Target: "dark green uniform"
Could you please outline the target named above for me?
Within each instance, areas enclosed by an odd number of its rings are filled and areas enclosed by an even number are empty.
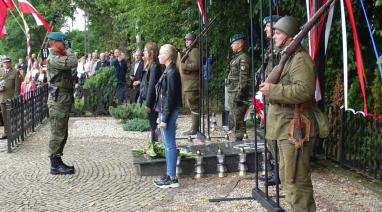
[[[272,59],[271,46],[269,45],[266,55],[265,60],[266,65],[265,70],[265,77],[266,79],[273,69],[273,64],[274,66],[278,65],[279,61],[280,52],[278,49],[274,49],[274,52],[273,57]],[[267,147],[272,156],[273,160],[275,157],[276,145],[276,141],[274,140],[270,140],[268,141],[267,142]],[[269,106],[269,104],[267,100],[265,100],[266,102],[266,108],[270,107]]]
[[[199,53],[199,49],[194,47],[190,52],[185,62],[181,63],[182,77],[182,86],[185,104],[187,108],[189,108],[192,115],[192,125],[190,131],[194,132],[198,131],[199,123],[199,79],[200,72],[199,69],[200,60]],[[182,51],[185,52],[186,50]],[[193,134],[195,133],[190,133]]]
[[[49,119],[51,127],[51,133],[49,143],[49,155],[56,155],[61,156],[68,137],[68,123],[71,106],[73,102],[73,91],[72,82],[71,69],[77,66],[77,59],[74,53],[67,49],[64,56],[55,51],[51,50],[48,58],[47,65],[48,80],[50,84],[56,86],[58,89],[58,95],[55,99],[51,94],[48,99],[49,115]]]
[[[241,140],[246,130],[244,119],[245,112],[247,108],[246,104],[240,101],[247,99],[249,94],[250,70],[250,58],[243,50],[233,55],[233,56],[230,62],[230,68],[228,76],[228,94],[230,110],[229,117],[229,123],[230,127],[234,132],[237,139]]]
[[[287,201],[291,206],[293,211],[316,211],[315,202],[313,196],[313,189],[309,161],[313,146],[313,138],[308,142],[304,144],[304,150],[300,152],[300,156],[298,162],[298,169],[296,177],[296,183],[292,183],[293,177],[294,146],[288,140],[288,134],[290,123],[294,115],[293,105],[313,101],[315,89],[315,78],[314,63],[306,51],[302,47],[298,47],[295,53],[290,57],[286,63],[279,83],[275,84],[270,84],[269,89],[269,107],[267,115],[267,124],[266,139],[278,141],[278,145],[280,156],[280,179],[285,192]],[[312,110],[308,108],[303,112],[313,123],[314,117]],[[315,132],[314,125],[312,123],[310,135],[314,138]]]
[[[6,100],[11,98],[20,94],[20,81],[19,72],[11,67],[7,70],[3,69],[5,68],[0,68],[0,82],[5,81],[1,83],[3,83],[5,88],[3,91],[0,91],[0,103],[4,126],[4,135],[6,135],[8,131],[8,122],[6,110]]]

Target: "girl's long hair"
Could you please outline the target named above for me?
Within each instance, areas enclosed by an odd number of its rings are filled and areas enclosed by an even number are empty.
[[[145,56],[144,61],[144,68],[148,70],[151,65],[155,62],[157,62],[158,56],[158,48],[156,44],[157,43],[151,42],[147,42],[144,48],[147,52],[148,53],[148,57],[146,58]]]

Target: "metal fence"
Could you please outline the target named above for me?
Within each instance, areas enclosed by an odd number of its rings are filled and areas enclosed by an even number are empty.
[[[48,108],[47,104],[48,94],[48,85],[44,84],[35,88],[35,89],[26,93],[12,98],[7,100],[6,105],[6,111],[8,119],[8,130],[7,134],[8,142],[8,153],[10,153],[15,146],[23,141],[24,141],[26,135],[30,133],[35,131],[35,127],[42,122],[44,118],[48,117]]]
[[[326,139],[325,146],[326,156],[331,159],[332,159],[349,168],[369,177],[382,181],[382,120],[376,121],[369,117],[365,117],[359,113],[354,113],[350,111],[346,111],[338,107],[329,107],[329,123],[331,131],[328,139]]]

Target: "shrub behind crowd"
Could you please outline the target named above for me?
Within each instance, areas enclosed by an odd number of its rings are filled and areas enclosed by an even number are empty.
[[[83,95],[76,95],[75,104],[75,110],[77,114],[81,114],[85,110],[90,112],[95,115],[104,113],[108,111],[108,107],[112,105],[116,105],[115,89],[117,81],[116,82],[114,67],[104,67],[97,70],[96,73],[86,80],[83,89]]]
[[[144,109],[143,107],[138,104],[129,104],[127,105],[120,105],[116,107],[109,107],[109,112],[114,118],[124,120],[122,121],[129,120],[136,118],[143,119],[147,119],[147,114]]]

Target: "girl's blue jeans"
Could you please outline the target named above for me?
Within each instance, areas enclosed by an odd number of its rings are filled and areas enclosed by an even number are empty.
[[[175,177],[176,175],[176,163],[177,159],[176,140],[176,121],[178,117],[179,112],[178,108],[171,113],[169,120],[168,118],[167,127],[168,128],[160,128],[161,132],[162,140],[164,145],[166,158],[166,174],[171,177]],[[159,113],[159,117],[160,121],[160,123],[163,117],[163,113]]]

